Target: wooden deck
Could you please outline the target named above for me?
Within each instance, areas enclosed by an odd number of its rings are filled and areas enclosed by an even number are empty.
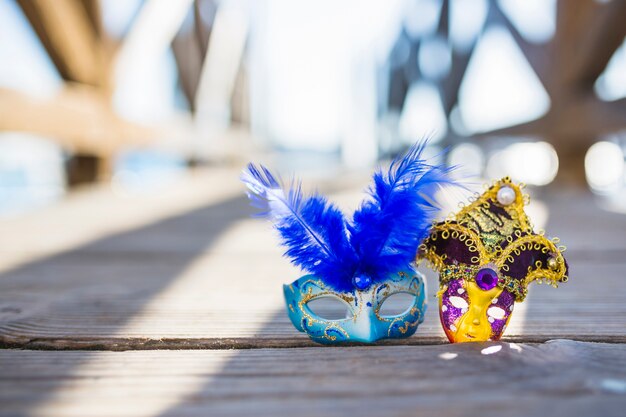
[[[546,229],[562,238],[572,270],[570,281],[556,290],[546,286],[533,286],[526,302],[518,306],[502,343],[449,345],[440,329],[433,297],[426,321],[410,339],[383,342],[376,346],[318,347],[293,328],[283,310],[281,285],[300,276],[283,258],[268,223],[248,217],[251,212],[234,170],[217,169],[190,176],[157,192],[131,196],[103,187],[77,192],[55,206],[0,223],[0,373],[0,416],[180,416],[256,415],[465,416],[624,416],[626,397],[626,215],[604,210],[589,194],[577,190],[549,188],[534,197],[549,214]],[[355,207],[367,179],[355,177],[321,183],[343,207]],[[433,273],[427,273],[431,295],[437,286]]]

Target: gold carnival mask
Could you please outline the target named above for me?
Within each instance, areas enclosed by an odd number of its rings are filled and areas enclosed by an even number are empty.
[[[454,218],[435,224],[429,237],[419,246],[418,259],[426,259],[439,274],[440,281],[439,302],[440,319],[446,335],[451,342],[499,340],[511,316],[515,301],[522,302],[526,296],[529,283],[546,281],[556,287],[558,283],[568,281],[568,267],[562,253],[566,248],[557,246],[559,239],[547,239],[542,232],[536,233],[523,209],[530,199],[522,193],[521,188],[507,177],[497,182],[469,205],[461,209]]]

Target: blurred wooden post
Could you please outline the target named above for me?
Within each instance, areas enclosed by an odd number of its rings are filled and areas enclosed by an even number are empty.
[[[602,135],[626,129],[626,99],[605,103],[596,96],[594,89],[595,82],[604,70],[615,51],[624,41],[626,34],[626,2],[616,1],[604,3],[581,0],[559,0],[557,10],[556,32],[553,39],[544,45],[533,45],[526,41],[504,15],[495,1],[491,2],[489,20],[502,24],[509,30],[542,82],[550,97],[551,107],[547,114],[539,119],[518,125],[483,133],[479,137],[500,136],[535,136],[544,138],[554,146],[559,157],[559,170],[556,181],[585,183],[584,162],[585,153],[589,146],[600,139]]]
[[[550,141],[554,147],[559,159],[559,167],[555,181],[561,184],[565,184],[579,186],[586,184],[584,165],[584,160],[588,147],[582,144],[588,142],[588,138],[578,138],[568,137],[560,140]]]
[[[99,0],[16,0],[23,11],[66,84],[56,97],[50,98],[34,97],[20,92],[7,89],[0,89],[0,130],[28,131],[54,139],[71,154],[67,167],[68,184],[72,185],[95,181],[100,178],[110,176],[113,155],[121,149],[131,146],[144,146],[167,137],[175,136],[167,126],[158,129],[125,120],[114,111],[111,100],[113,89],[113,65],[118,52],[114,41],[108,37],[102,27],[101,16],[101,6]],[[170,39],[164,37],[165,48],[169,47]]]
[[[102,163],[101,159],[93,155],[85,154],[73,154],[68,159],[66,163],[66,170],[68,186],[73,187],[84,184],[92,183],[98,179],[101,165]]]
[[[102,54],[101,41],[100,5],[98,0],[17,0],[56,67],[62,77],[67,81],[93,86],[96,94],[102,94],[102,101],[105,102],[105,91],[98,88],[106,85],[108,69],[105,64],[105,58]],[[86,153],[80,151],[69,157],[66,167],[67,181],[70,186],[96,181],[98,177],[98,166],[102,164],[99,160],[106,156],[101,153]]]

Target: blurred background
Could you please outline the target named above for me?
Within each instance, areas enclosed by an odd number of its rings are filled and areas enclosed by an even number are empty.
[[[87,183],[107,184],[117,193],[156,191],[165,184],[204,166],[240,166],[249,159],[267,160],[283,171],[320,172],[328,176],[370,169],[382,159],[392,157],[422,137],[430,137],[433,156],[447,147],[447,162],[463,166],[461,175],[490,179],[506,175],[540,188],[551,183],[587,188],[618,207],[625,207],[626,95],[626,2],[619,0],[316,0],[0,0],[0,216],[10,216],[55,202]]]

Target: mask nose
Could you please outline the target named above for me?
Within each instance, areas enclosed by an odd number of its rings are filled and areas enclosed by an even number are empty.
[[[480,324],[480,320],[478,318],[474,318],[472,322],[473,325],[479,326]]]

